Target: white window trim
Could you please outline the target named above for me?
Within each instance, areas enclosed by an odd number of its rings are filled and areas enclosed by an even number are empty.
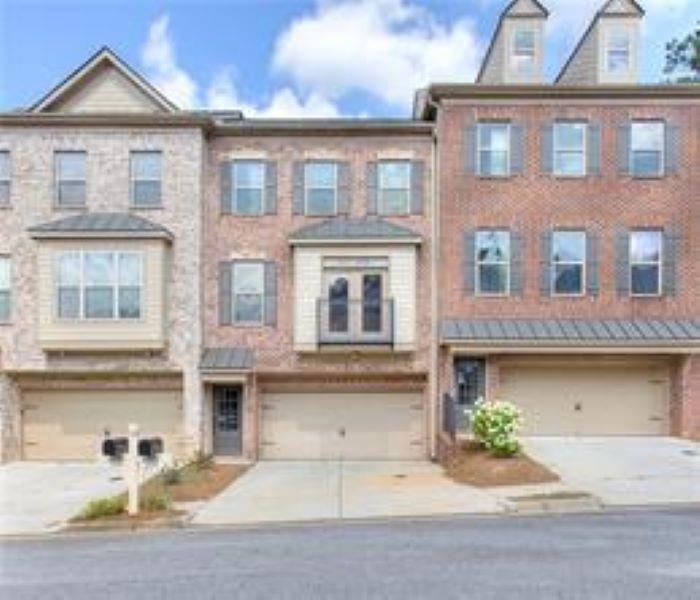
[[[0,183],[7,184],[8,191],[7,198],[7,202],[0,201],[0,207],[6,207],[11,205],[12,195],[12,187],[11,183],[12,177],[12,156],[11,151],[7,149],[1,148],[0,150],[0,154],[5,154],[7,157],[7,176],[5,177],[0,176]]]
[[[337,161],[311,161],[304,164],[304,214],[307,216],[313,216],[328,217],[338,215],[338,166],[339,166]],[[332,213],[313,213],[308,211],[309,190],[326,190],[328,189],[332,189],[334,193],[334,208]],[[334,178],[334,186],[309,186],[309,178],[307,175],[307,169],[314,164],[329,164],[333,166]]]
[[[475,269],[475,283],[474,288],[476,296],[485,297],[509,297],[511,294],[511,286],[512,240],[511,231],[504,229],[478,229],[475,234],[474,255]],[[479,245],[478,241],[479,233],[502,233],[508,233],[508,259],[501,261],[483,261],[479,260]],[[483,265],[506,265],[506,283],[504,292],[485,292],[481,291],[480,280],[480,267]]]
[[[646,178],[651,179],[663,177],[666,172],[666,145],[667,125],[664,120],[652,120],[633,120],[630,122],[629,135],[629,173],[635,178],[645,179]],[[637,173],[634,168],[634,158],[635,152],[650,152],[655,150],[634,149],[633,140],[633,129],[635,124],[652,124],[652,123],[662,125],[662,135],[659,166],[658,172],[647,174]]]
[[[478,176],[482,178],[507,178],[511,176],[511,162],[512,140],[512,123],[506,122],[496,122],[482,121],[477,124],[477,155],[476,159]],[[486,173],[482,172],[481,158],[482,148],[482,126],[487,126],[490,125],[499,125],[507,127],[508,146],[506,150],[506,173],[500,174]],[[495,152],[489,148],[488,152]],[[484,152],[488,149],[483,148]]]
[[[265,275],[265,261],[254,259],[233,259],[231,266],[232,271],[231,282],[231,325],[239,327],[259,327],[265,324],[266,320],[266,297],[267,293]],[[236,266],[242,264],[259,265],[262,271],[262,292],[260,293],[261,299],[261,317],[259,321],[252,320],[250,321],[240,321],[236,319],[236,303],[238,295],[244,295],[249,296],[254,294],[237,293],[235,288],[236,284],[236,279],[235,274]]]
[[[520,77],[525,77],[530,74],[520,71],[516,58],[522,56],[527,56],[532,58],[532,69],[535,70],[537,66],[537,30],[531,27],[521,25],[513,28],[512,31],[510,43],[509,66],[510,71]],[[533,34],[533,39],[532,54],[523,54],[517,52],[517,34],[523,31]]]
[[[663,296],[663,280],[664,244],[663,230],[645,230],[641,229],[631,231],[629,237],[629,264],[628,275],[630,296],[637,298],[657,298]],[[635,233],[648,233],[653,232],[657,234],[659,238],[659,257],[658,261],[632,261],[632,238]],[[633,291],[632,274],[634,266],[654,266],[658,267],[658,271],[657,292],[653,293],[636,293]]]
[[[4,288],[0,287],[0,292],[7,293],[8,295],[8,312],[6,320],[0,316],[0,325],[5,325],[11,323],[12,319],[13,306],[12,297],[12,287],[13,271],[11,255],[0,253],[0,261],[7,261],[8,271],[8,287]]]
[[[163,204],[163,191],[162,187],[163,177],[163,154],[161,150],[153,150],[144,149],[140,150],[130,150],[130,176],[131,204],[132,208],[148,210],[162,208]],[[134,165],[134,157],[139,154],[158,154],[160,165],[159,164],[160,176],[156,178],[154,177],[147,178],[141,177],[136,177]],[[135,188],[137,182],[155,182],[160,182],[160,190],[158,203],[142,205],[135,203]]]
[[[628,27],[615,26],[607,29],[605,36],[605,50],[603,58],[604,62],[604,69],[607,74],[618,76],[621,75],[628,75],[632,69],[633,43],[633,37],[632,32]],[[625,32],[627,39],[627,68],[623,70],[615,70],[610,68],[610,56],[612,49],[612,39],[615,34],[622,31]]]
[[[87,179],[88,159],[88,155],[87,151],[81,150],[59,150],[54,150],[54,200],[55,208],[60,209],[83,209],[87,206],[88,188]],[[62,179],[60,175],[59,154],[80,154],[84,156],[85,168],[85,176],[81,179]],[[61,201],[60,196],[60,183],[84,183],[84,197],[82,202],[78,203],[66,203]]]
[[[583,297],[587,295],[587,265],[588,237],[585,231],[581,230],[574,230],[561,229],[552,231],[552,240],[556,233],[578,233],[583,235],[583,256],[581,261],[555,261],[553,255],[554,243],[552,242],[552,247],[550,251],[550,292],[552,296],[559,297],[569,298]],[[581,288],[579,292],[556,292],[556,266],[581,266]]]
[[[553,125],[552,138],[552,144],[553,150],[552,161],[553,173],[557,178],[570,179],[580,179],[588,176],[588,132],[589,124],[585,121],[555,121]],[[563,173],[557,170],[557,157],[559,153],[564,153],[573,154],[579,152],[557,148],[557,138],[556,129],[558,125],[584,125],[582,153],[583,161],[583,171],[577,174]]]
[[[265,183],[267,166],[265,160],[251,159],[234,159],[232,163],[231,183],[232,185],[232,204],[231,209],[236,216],[251,217],[260,216],[265,214]],[[260,186],[239,186],[237,182],[237,167],[242,164],[260,164],[262,167],[262,181]],[[260,190],[261,194],[260,199],[260,210],[254,213],[240,212],[238,205],[238,190]]]
[[[379,215],[392,216],[406,216],[411,214],[412,174],[412,164],[410,160],[396,159],[388,159],[379,161],[378,166],[379,171],[378,176],[378,194],[377,211]],[[395,188],[386,187],[382,185],[382,164],[406,164],[408,169],[407,187]],[[384,209],[384,192],[389,191],[406,191],[406,210],[399,212],[389,212]]]
[[[54,257],[53,274],[54,293],[53,298],[53,313],[55,321],[72,323],[85,322],[100,322],[139,323],[145,321],[146,292],[145,279],[145,252],[128,250],[108,250],[96,249],[94,250],[64,250],[56,253]],[[91,253],[109,253],[115,255],[114,278],[112,282],[113,296],[113,316],[104,318],[85,317],[85,291],[87,287],[85,280],[85,255]],[[140,316],[136,318],[119,318],[119,269],[120,255],[139,255],[140,269],[139,277],[140,301]],[[67,254],[79,254],[80,265],[78,289],[79,293],[79,314],[77,318],[60,317],[59,310],[60,274],[59,270],[60,257]]]

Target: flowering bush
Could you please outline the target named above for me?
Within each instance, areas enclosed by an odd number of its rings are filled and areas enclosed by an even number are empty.
[[[515,455],[520,449],[520,444],[516,436],[522,425],[522,416],[520,410],[510,402],[489,402],[479,401],[476,406],[473,419],[473,431],[476,441],[482,444],[493,454],[500,457],[509,457]]]

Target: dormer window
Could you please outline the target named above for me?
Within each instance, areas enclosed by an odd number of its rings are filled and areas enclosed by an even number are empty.
[[[630,70],[631,50],[631,35],[629,29],[620,27],[610,29],[607,37],[606,58],[606,68],[609,73],[625,74]]]
[[[513,46],[511,56],[513,71],[521,76],[532,76],[535,70],[536,34],[535,30],[523,27],[515,29],[513,37]]]

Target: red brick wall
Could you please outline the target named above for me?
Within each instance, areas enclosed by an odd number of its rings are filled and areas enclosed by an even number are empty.
[[[687,356],[679,358],[673,371],[671,412],[672,426],[672,433],[700,440],[700,356]]]

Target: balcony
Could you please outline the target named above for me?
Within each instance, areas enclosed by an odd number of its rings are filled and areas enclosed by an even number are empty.
[[[357,300],[339,300],[317,299],[317,320],[319,345],[394,346],[394,299],[387,299],[379,301]]]

